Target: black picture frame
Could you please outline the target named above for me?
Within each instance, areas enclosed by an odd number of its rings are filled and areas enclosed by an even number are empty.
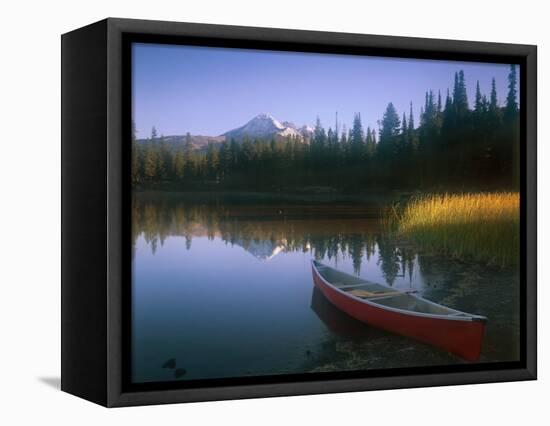
[[[536,379],[536,210],[537,46],[525,45],[275,29],[110,18],[62,35],[62,385],[62,390],[108,407],[245,398],[496,382]],[[129,285],[131,276],[130,227],[130,97],[130,43],[136,41],[276,50],[487,62],[515,63],[520,66],[521,180],[521,360],[517,362],[380,370],[367,373],[326,373],[201,381],[186,384],[147,386],[133,385],[127,381],[129,364]]]

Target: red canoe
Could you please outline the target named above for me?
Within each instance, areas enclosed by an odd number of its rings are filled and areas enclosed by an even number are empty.
[[[394,333],[410,337],[420,341],[440,348],[459,356],[468,361],[477,361],[480,355],[486,321],[485,317],[461,312],[432,302],[406,291],[397,290],[387,286],[366,281],[360,278],[342,272],[316,261],[312,260],[312,267],[314,284],[332,304],[349,315],[359,320]]]

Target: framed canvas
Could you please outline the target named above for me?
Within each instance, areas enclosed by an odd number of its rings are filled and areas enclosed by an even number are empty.
[[[120,406],[536,379],[536,46],[133,20],[109,18],[62,36],[62,390],[106,406]]]

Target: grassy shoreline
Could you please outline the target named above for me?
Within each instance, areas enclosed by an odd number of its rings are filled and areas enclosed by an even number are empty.
[[[399,236],[411,239],[425,250],[442,252],[448,255],[464,260],[470,259],[504,267],[517,265],[519,261],[520,220],[519,215],[519,194],[511,192],[500,192],[496,193],[478,193],[426,195],[411,199],[402,210],[394,210],[390,221],[395,231]]]

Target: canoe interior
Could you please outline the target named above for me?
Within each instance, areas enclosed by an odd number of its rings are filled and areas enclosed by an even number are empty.
[[[397,296],[374,300],[372,302],[385,306],[408,311],[419,312],[436,315],[442,315],[465,316],[463,313],[458,312],[446,307],[429,302],[421,298],[411,295],[405,294]]]
[[[426,300],[417,296],[405,293],[395,294],[396,290],[390,287],[368,281],[339,271],[317,262],[313,263],[321,276],[333,286],[344,292],[350,293],[357,297],[368,300],[372,303],[387,307],[406,311],[423,313],[434,315],[447,315],[455,317],[465,317],[469,315]],[[364,290],[367,292],[377,294],[364,297],[357,295],[355,290]]]
[[[376,292],[376,291],[385,292],[392,290],[390,287],[375,283],[370,282],[360,278],[344,273],[332,268],[319,263],[315,261],[315,266],[317,270],[325,280],[335,287],[344,290],[361,289]]]

